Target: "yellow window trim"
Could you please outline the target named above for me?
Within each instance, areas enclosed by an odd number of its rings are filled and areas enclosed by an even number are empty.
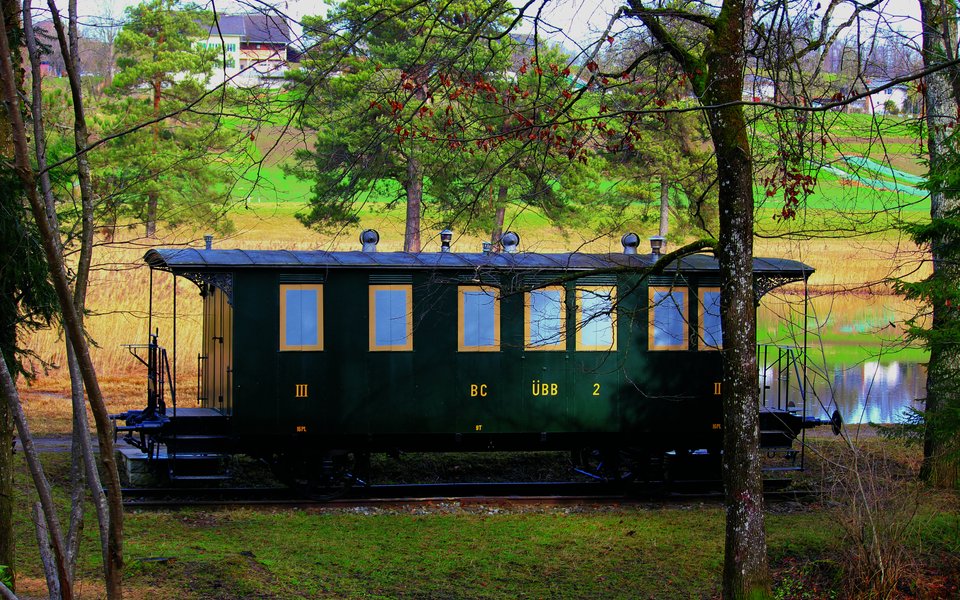
[[[665,287],[661,286],[656,287],[652,286],[648,288],[648,350],[655,351],[684,350],[689,350],[689,340],[688,301],[689,291],[686,287],[668,286]],[[685,325],[683,328],[682,340],[679,344],[669,345],[654,345],[656,327],[655,326],[655,294],[659,292],[671,294],[675,292],[683,293],[683,300],[681,308],[681,316]]]
[[[612,286],[584,286],[576,288],[577,324],[576,351],[613,351],[617,349],[617,331],[616,288]],[[607,346],[586,344],[583,338],[583,326],[584,322],[583,311],[583,304],[581,297],[581,292],[594,292],[598,295],[609,295],[613,309],[610,314],[611,320],[611,344]]]
[[[403,285],[370,285],[369,290],[369,351],[413,351],[412,325],[413,321],[412,285],[405,284]],[[405,291],[407,312],[406,318],[406,343],[393,345],[376,345],[376,304],[375,299],[377,291]]]
[[[531,351],[566,351],[566,289],[561,286],[548,286],[529,291],[524,296],[524,341],[525,349]],[[550,291],[560,292],[560,327],[559,338],[556,343],[550,344],[533,345],[531,338],[532,310],[532,293]]]
[[[458,289],[458,351],[463,352],[500,352],[500,293],[499,289],[490,287],[474,286],[460,286]],[[465,310],[465,294],[471,292],[482,292],[493,295],[494,299],[494,344],[486,346],[465,346],[465,322],[464,318]]]
[[[280,342],[279,347],[280,351],[323,351],[323,284],[280,284],[280,330],[279,334]],[[317,337],[318,343],[314,345],[291,345],[286,343],[286,291],[294,289],[299,290],[315,290],[317,293]]]
[[[704,321],[706,310],[705,294],[710,292],[719,293],[720,287],[705,287],[699,288],[698,293],[699,308],[698,317],[698,347],[700,350],[715,351],[722,349],[722,340],[720,347],[707,344],[705,332]]]

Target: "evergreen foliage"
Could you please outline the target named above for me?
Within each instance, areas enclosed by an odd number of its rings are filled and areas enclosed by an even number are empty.
[[[186,222],[201,222],[222,232],[231,226],[223,216],[230,200],[230,165],[236,158],[228,153],[228,139],[221,127],[219,110],[214,100],[202,101],[206,86],[219,61],[216,50],[203,48],[196,40],[208,37],[204,24],[212,22],[212,14],[176,0],[152,0],[127,9],[127,22],[116,38],[118,69],[97,124],[107,134],[129,131],[93,155],[97,196],[102,200],[98,209],[101,220],[109,230],[121,219],[133,217],[146,224],[147,236],[153,236],[158,218],[174,226]]]
[[[25,365],[25,359],[39,359],[30,349],[20,345],[19,340],[28,331],[49,326],[55,318],[57,310],[57,298],[48,278],[48,268],[41,249],[36,228],[25,208],[20,183],[11,169],[0,169],[0,320],[0,349],[12,373],[30,376],[33,372]]]
[[[434,209],[431,213],[444,227],[499,232],[506,204],[536,208],[555,223],[571,223],[600,195],[597,188],[599,159],[587,142],[591,133],[579,120],[587,116],[586,103],[573,103],[571,90],[577,89],[567,57],[557,49],[539,48],[506,33],[514,7],[498,0],[445,3],[386,0],[371,4],[350,1],[337,5],[325,19],[307,19],[307,34],[317,41],[296,77],[308,90],[306,117],[318,134],[314,151],[300,151],[298,166],[290,170],[299,177],[314,181],[312,206],[298,216],[305,225],[320,228],[356,222],[359,208],[371,193],[384,190],[383,181],[392,180],[401,184],[395,201],[408,202],[407,233],[411,235],[411,218],[419,219],[419,201],[425,197]]]
[[[936,394],[937,402],[936,410],[912,410],[904,424],[890,429],[891,436],[926,442],[939,450],[935,459],[946,464],[948,469],[956,470],[960,465],[960,370],[953,367],[951,356],[960,343],[960,290],[957,286],[955,276],[960,260],[960,209],[953,208],[927,222],[902,224],[902,228],[920,246],[931,251],[936,244],[936,266],[930,275],[919,281],[899,279],[893,281],[895,291],[908,299],[916,301],[923,307],[921,313],[906,321],[909,340],[923,343],[931,352],[931,368],[938,368],[938,373],[928,381],[928,395]],[[942,169],[930,173],[925,187],[931,191],[960,189],[960,156],[955,147],[956,140],[951,138],[944,146],[945,154],[940,157]]]

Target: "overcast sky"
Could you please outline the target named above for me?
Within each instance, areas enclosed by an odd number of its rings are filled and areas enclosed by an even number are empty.
[[[599,32],[603,31],[609,20],[609,16],[621,2],[614,0],[545,0],[545,9],[542,14],[545,29],[555,28],[556,32],[552,37],[558,41],[566,38],[564,45],[573,48],[576,42],[583,43],[596,38]],[[323,14],[326,5],[320,0],[290,0],[279,2],[252,0],[221,0],[216,2],[216,9],[224,13],[250,11],[252,7],[275,6],[297,20],[304,15]],[[896,29],[913,36],[918,30],[919,5],[917,0],[889,0],[882,11],[885,22],[878,26],[885,30]],[[137,4],[140,0],[77,0],[81,16],[111,16],[122,19],[124,7]],[[58,0],[62,11],[66,10],[66,0]],[[45,9],[46,3],[36,2]],[[843,14],[838,12],[837,23]],[[516,4],[520,4],[522,0],[512,0]]]

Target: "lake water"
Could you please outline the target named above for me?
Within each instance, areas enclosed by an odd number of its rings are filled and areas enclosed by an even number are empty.
[[[916,400],[925,397],[926,365],[917,362],[895,361],[882,364],[873,360],[851,365],[834,364],[825,370],[812,365],[808,366],[808,394],[807,415],[826,419],[835,410],[839,410],[845,423],[894,423],[903,421],[904,412],[910,407],[923,409],[923,403]],[[790,387],[789,399],[799,406],[800,396],[797,378],[802,371],[791,371],[789,381],[785,382],[777,376],[774,369],[767,369],[765,378],[761,368],[761,384],[767,383],[766,404],[775,406],[782,395],[781,387]]]
[[[810,350],[807,376],[810,383],[807,407],[809,416],[825,417],[838,408],[846,423],[893,423],[903,421],[904,411],[911,407],[923,409],[923,403],[916,401],[925,397],[926,374],[925,353],[916,348],[892,352],[903,345],[904,335],[901,323],[916,310],[898,297],[886,295],[866,297],[825,297],[811,301],[808,346]],[[764,340],[792,346],[790,339],[803,339],[796,331],[785,334],[782,325],[786,315],[795,315],[789,320],[803,322],[795,316],[802,313],[802,300],[787,297],[773,300],[758,316]],[[779,383],[775,374],[768,370],[766,379],[771,387],[767,395],[776,394]],[[799,405],[797,372],[790,374],[791,395]]]
[[[840,410],[846,423],[892,423],[902,421],[904,411],[910,407],[923,409],[923,404],[916,399],[925,397],[926,366],[915,362],[892,362],[885,364],[870,361],[852,365],[833,365],[826,374],[808,372],[812,377],[815,393],[808,397],[808,410],[819,410],[821,401],[831,414],[835,408]]]

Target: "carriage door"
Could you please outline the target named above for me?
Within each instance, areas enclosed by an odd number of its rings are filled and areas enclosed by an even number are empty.
[[[205,285],[203,299],[203,329],[202,350],[199,356],[199,367],[200,378],[198,394],[200,406],[217,410],[226,415],[232,415],[232,335],[233,323],[232,308],[225,293],[220,289],[211,285]]]

